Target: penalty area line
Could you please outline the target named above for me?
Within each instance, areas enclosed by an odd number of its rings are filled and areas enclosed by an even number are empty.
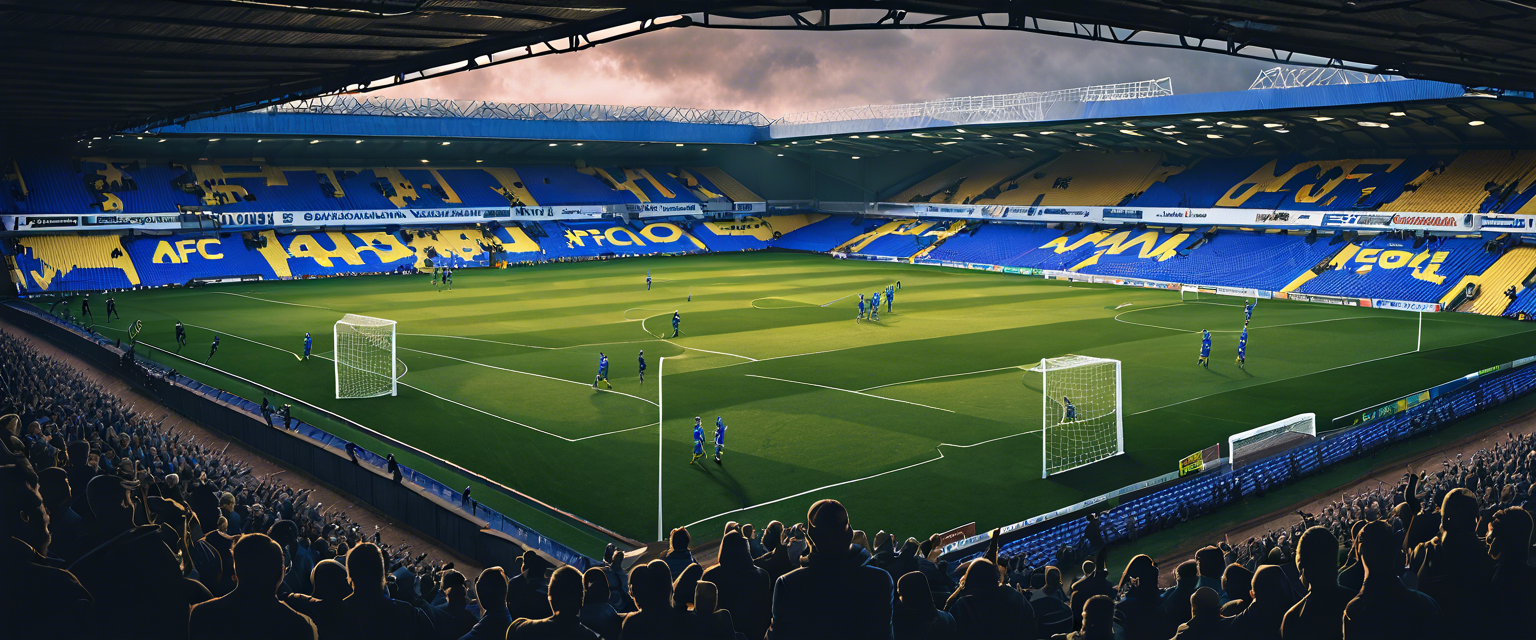
[[[443,358],[477,366],[487,368],[535,377],[582,386],[590,386],[583,382],[567,380],[550,376],[501,367],[436,353],[402,347],[398,347],[399,349]],[[647,399],[630,394],[609,389],[598,389],[599,392],[610,393],[628,397],[654,405],[657,403]]]
[[[241,294],[236,293],[215,291],[209,293],[239,297],[276,304],[334,311],[334,309],[327,307],[279,301]]]
[[[746,374],[746,377],[751,377],[789,383],[821,388],[864,396],[877,399],[884,400],[917,406],[950,413],[956,413],[951,410],[909,401],[885,397],[854,390],[845,389],[818,384],[772,377],[753,374]]]
[[[955,377],[960,377],[1007,370],[1012,369],[1022,369],[1023,365],[1016,365],[976,371],[943,375],[891,383],[858,390],[864,392],[887,387],[896,386],[931,380]]]
[[[658,423],[653,423],[576,438],[570,438],[554,433],[460,402],[445,397],[406,383],[399,383],[404,386],[446,402],[462,407],[481,414],[507,422],[524,428],[568,442],[577,442],[589,439],[651,427]]]
[[[948,443],[940,443],[934,446],[939,455],[930,459],[862,477],[830,484],[772,500],[716,514],[685,525],[686,529],[715,519],[801,497],[806,495],[879,477],[907,470],[944,459],[943,447],[964,448],[971,448],[1023,435],[1040,433],[1040,429],[1006,435],[967,445],[960,445]]]

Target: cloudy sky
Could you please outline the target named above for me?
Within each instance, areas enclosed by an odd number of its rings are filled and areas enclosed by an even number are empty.
[[[793,112],[869,104],[913,102],[946,97],[1060,89],[1080,86],[1170,77],[1179,94],[1245,89],[1261,70],[1275,65],[1214,54],[1090,42],[1053,36],[1011,32],[950,31],[758,32],[680,27],[631,38],[584,51],[515,62],[380,91],[377,95],[524,102],[558,102],[744,109],[775,117]]]

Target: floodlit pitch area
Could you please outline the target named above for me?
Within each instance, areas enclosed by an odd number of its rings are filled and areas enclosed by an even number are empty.
[[[434,287],[429,275],[361,277],[117,293],[123,320],[95,326],[110,337],[143,320],[142,342],[175,352],[174,322],[185,322],[189,340],[178,356],[152,355],[189,375],[259,402],[262,392],[202,366],[215,331],[224,337],[210,365],[320,406],[638,540],[654,539],[659,528],[691,524],[706,538],[726,521],[800,521],[811,498],[838,497],[856,514],[884,514],[861,525],[919,537],[976,520],[980,529],[1012,522],[1175,469],[1180,458],[1252,427],[1303,412],[1317,412],[1320,431],[1331,418],[1531,353],[1530,326],[1484,315],[1426,314],[1420,351],[1417,313],[1261,300],[1252,318],[1246,370],[1234,363],[1243,299],[1211,297],[1182,302],[1178,293],[999,274],[768,252],[558,264],[456,273],[452,292]],[[1122,361],[1125,455],[1041,480],[1041,374],[1026,371],[1042,359],[1070,353]],[[335,400],[331,327],[347,312],[398,321],[399,396]],[[603,540],[482,487],[475,498],[581,551],[595,555]],[[458,487],[468,482],[343,425],[295,406],[294,415]],[[881,310],[880,322],[855,323],[857,298],[900,280],[893,313]],[[707,456],[691,466],[693,416],[704,417]],[[723,466],[712,462],[715,416],[729,425]],[[613,389],[592,390],[599,352],[609,355]],[[1211,368],[1196,365],[1202,328],[1213,331]],[[314,335],[316,358],[301,362],[304,332]],[[649,367],[644,384],[637,377],[636,356],[643,348]],[[672,311],[682,312],[682,336],[670,339]]]

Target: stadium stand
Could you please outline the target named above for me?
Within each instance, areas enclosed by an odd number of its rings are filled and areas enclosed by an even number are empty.
[[[927,257],[933,260],[995,265],[1020,266],[1023,255],[1062,235],[1060,231],[1039,225],[982,224],[971,231],[956,234],[929,253]]]
[[[1465,277],[1483,273],[1499,259],[1499,254],[1488,250],[1481,238],[1430,238],[1417,242],[1411,238],[1395,238],[1385,233],[1352,242],[1332,257],[1326,270],[1295,286],[1282,290],[1344,296],[1428,302],[1437,302],[1455,290]]]
[[[682,171],[685,185],[689,176],[711,191],[722,194],[728,199],[734,202],[760,202],[765,200],[718,167],[690,167]]]
[[[653,202],[688,203],[721,200],[759,202],[763,200],[717,167],[684,169],[660,166],[591,168],[551,165],[508,167],[329,167],[277,166],[254,160],[152,164],[138,160],[84,158],[75,160],[47,159],[17,161],[6,175],[0,201],[4,210],[22,214],[177,213],[179,207],[212,207],[221,212],[329,211],[480,206],[592,205]]]
[[[1402,196],[1384,206],[1386,210],[1399,211],[1461,213],[1473,211],[1484,212],[1500,210],[1507,196],[1519,193],[1521,184],[1529,186],[1532,172],[1536,167],[1536,154],[1524,151],[1472,151],[1460,155],[1442,165],[1433,166],[1407,185]]]
[[[1001,183],[1022,173],[1040,162],[1029,158],[1015,159],[1006,159],[984,156],[974,156],[965,159],[912,186],[892,198],[892,202],[913,202],[969,204],[983,197]]]
[[[1065,154],[1037,168],[1026,171],[1000,185],[996,195],[988,194],[972,201],[977,204],[1032,205],[1090,205],[1111,206],[1123,203],[1157,183],[1183,171],[1183,166],[1165,162],[1162,154],[1154,152],[1112,153],[1077,152]]]
[[[1520,246],[1505,252],[1494,264],[1481,274],[1464,277],[1455,290],[1447,294],[1447,301],[1461,289],[1471,284],[1476,284],[1480,293],[1457,309],[1487,315],[1502,315],[1511,302],[1502,292],[1513,286],[1519,291],[1524,289],[1524,283],[1536,269],[1536,247]]]
[[[1108,252],[1097,263],[1080,268],[1083,273],[1145,278],[1164,281],[1250,288],[1273,291],[1279,290],[1301,273],[1316,265],[1338,250],[1342,244],[1334,244],[1328,236],[1312,238],[1307,235],[1281,232],[1262,232],[1224,229],[1194,234],[1174,247],[1172,255],[1145,255],[1151,243],[1143,244],[1140,251],[1128,254],[1123,246],[1119,255]]]

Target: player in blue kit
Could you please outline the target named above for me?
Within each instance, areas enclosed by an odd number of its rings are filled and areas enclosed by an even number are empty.
[[[303,359],[307,361],[310,357],[312,349],[312,339],[310,333],[306,332],[304,339],[304,354]]]
[[[1245,367],[1246,344],[1248,336],[1248,327],[1245,325],[1240,335],[1237,350],[1237,357],[1236,362],[1240,369]]]
[[[1244,307],[1245,321],[1245,327],[1251,319],[1252,313],[1256,305],[1256,300],[1248,302]]]
[[[863,296],[861,293],[858,305],[858,314],[856,317],[856,324],[863,320],[866,314],[866,304]]]
[[[874,292],[871,297],[871,304],[869,314],[869,319],[872,321],[878,321],[878,310],[880,303],[880,296],[879,292]]]
[[[888,313],[892,312],[894,297],[894,286],[889,284],[885,291],[887,310]]]
[[[722,455],[726,430],[727,428],[721,417],[717,416],[717,428],[715,434],[715,456],[714,460],[718,466],[722,463]]]
[[[674,338],[678,337],[680,333],[680,314],[675,311],[672,320],[672,324],[674,332],[672,336]]]
[[[1209,368],[1209,358],[1212,344],[1209,330],[1202,330],[1202,340],[1200,352],[1200,356],[1198,361],[1201,366]]]
[[[1063,396],[1062,402],[1064,410],[1063,422],[1070,422],[1075,420],[1077,416],[1075,405],[1070,400],[1067,396]]]
[[[609,389],[613,389],[608,379],[608,360],[605,354],[600,351],[599,368],[597,376],[594,380],[592,387],[595,391],[599,381],[603,382]]]
[[[640,383],[643,384],[645,372],[647,367],[643,350],[640,350],[638,357],[638,370]]]
[[[652,284],[652,278],[650,272],[648,271],[645,279],[646,285],[646,289],[647,291],[651,290]]]
[[[213,339],[211,345],[210,352],[205,362],[209,361],[213,356],[216,352],[219,346],[220,341],[220,337],[216,334]]]
[[[693,435],[694,445],[694,450],[692,459],[690,460],[690,464],[696,463],[697,459],[705,455],[703,450],[704,434],[702,428],[701,417],[696,416]]]

